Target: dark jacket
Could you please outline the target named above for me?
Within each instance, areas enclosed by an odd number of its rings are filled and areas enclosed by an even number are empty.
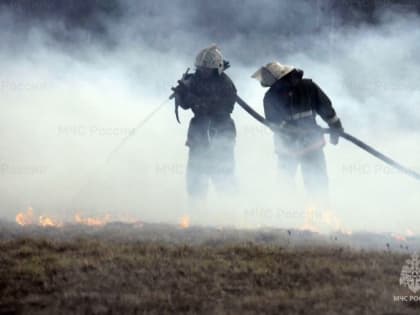
[[[236,101],[236,89],[230,78],[223,72],[221,75],[215,74],[207,78],[203,78],[197,73],[196,72],[188,78],[189,92],[184,95],[181,95],[179,102],[180,106],[185,109],[192,109],[195,115],[204,115],[216,116],[221,115],[227,116],[231,114],[234,108],[234,105]]]
[[[266,118],[269,122],[286,127],[285,132],[278,132],[275,137],[277,146],[281,146],[293,153],[305,152],[305,150],[312,148],[318,148],[324,146],[325,142],[322,134],[317,128],[315,117],[318,115],[330,125],[335,124],[338,120],[336,113],[329,98],[316,83],[309,79],[303,79],[303,71],[299,70],[294,70],[285,77],[279,80],[269,89],[264,98],[264,109]],[[302,131],[298,133],[287,133],[287,126]]]
[[[194,116],[190,123],[188,132],[187,145],[190,147],[207,147],[214,139],[224,139],[233,146],[236,136],[236,129],[233,121],[230,116],[233,111],[236,100],[236,89],[230,78],[224,72],[220,75],[216,72],[209,77],[203,77],[197,72],[188,77],[186,81],[188,88],[185,92],[180,94],[176,100],[181,107],[185,109],[192,109]]]

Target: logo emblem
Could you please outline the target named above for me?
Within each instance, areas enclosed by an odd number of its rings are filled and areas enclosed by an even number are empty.
[[[412,258],[407,260],[406,259],[406,263],[403,267],[400,278],[400,285],[406,287],[408,287],[415,295],[419,290],[420,292],[420,259],[418,254],[413,254]]]

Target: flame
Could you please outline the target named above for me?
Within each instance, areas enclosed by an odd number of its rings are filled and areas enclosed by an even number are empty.
[[[36,218],[32,207],[29,207],[27,211],[25,212],[21,212],[16,215],[16,221],[19,225],[23,226],[30,225],[38,225],[44,227],[57,227],[62,225],[58,222],[49,217],[45,216],[39,216],[38,221]]]
[[[28,225],[35,224],[35,221],[33,213],[33,209],[31,207],[25,212],[21,212],[16,215],[16,221],[19,225],[23,226]]]
[[[407,228],[406,232],[406,236],[408,237],[412,237],[416,235],[415,234],[410,228]]]
[[[26,212],[20,212],[15,216],[16,223],[22,226],[32,225],[36,225],[42,227],[63,227],[64,223],[44,215],[36,216],[32,207],[29,207]],[[111,215],[107,214],[102,217],[84,217],[78,213],[74,217],[74,221],[79,224],[96,227],[103,226],[110,222],[111,218]],[[142,221],[133,219],[131,220],[124,220],[128,223],[130,223],[136,228],[142,228],[144,223]],[[189,224],[188,223],[183,224]]]
[[[189,216],[186,215],[181,218],[180,227],[184,229],[188,228],[190,225],[190,220]]]
[[[61,227],[62,225],[61,223],[57,222],[54,220],[48,217],[40,216],[39,219],[39,225],[45,227]]]
[[[56,220],[51,217],[43,215],[38,216],[34,214],[34,211],[32,207],[29,207],[26,212],[20,212],[15,216],[16,223],[22,226],[32,225],[36,225],[42,227],[62,227],[65,223]],[[94,227],[98,227],[103,226],[111,222],[111,215],[107,214],[102,217],[83,217],[80,213],[76,213],[74,216],[75,223]],[[136,228],[143,228],[144,222],[137,219],[129,219],[125,218],[120,222],[125,222],[131,224]],[[187,216],[181,223],[181,227],[187,228],[189,225],[189,219]]]
[[[335,213],[331,211],[324,211],[322,214],[322,222],[329,227],[333,228],[333,230],[337,231],[343,234],[350,235],[352,235],[352,231],[348,229],[347,230],[341,222],[341,221]]]
[[[102,218],[90,218],[92,217],[83,218],[80,214],[76,214],[74,218],[76,222],[76,223],[91,226],[103,226],[107,224],[110,220],[110,216],[111,215],[107,214]]]
[[[310,207],[306,209],[305,214],[304,224],[299,228],[301,230],[313,232],[318,233],[320,232],[318,228],[314,223],[315,219],[315,209],[314,207]]]
[[[404,242],[406,241],[406,237],[402,236],[404,235],[396,234],[392,234],[391,236],[396,240],[400,241],[404,241]]]
[[[408,238],[415,236],[415,233],[411,230],[413,229],[407,228],[404,234],[402,233],[395,233],[391,234],[391,237],[398,241],[405,242],[407,241],[407,237]]]
[[[322,227],[323,229],[328,229],[348,235],[352,235],[352,231],[345,228],[336,214],[332,210],[323,211],[320,215],[316,215],[316,207],[308,207],[305,212],[305,216],[304,223],[299,229],[313,232],[320,233]]]
[[[306,224],[302,225],[299,229],[303,231],[307,231],[315,233],[320,233],[320,230],[314,225],[309,224]]]

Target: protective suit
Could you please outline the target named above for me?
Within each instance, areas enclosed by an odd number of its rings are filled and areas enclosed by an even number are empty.
[[[207,192],[209,183],[211,180],[217,190],[225,192],[234,189],[234,150],[236,134],[235,124],[231,117],[236,99],[236,89],[230,78],[224,73],[227,63],[223,58],[219,49],[215,46],[210,46],[199,53],[196,59],[196,72],[187,76],[175,90],[175,103],[186,110],[191,109],[194,115],[190,122],[186,144],[189,148],[189,154],[187,168],[187,190],[192,197],[204,197]]]
[[[286,174],[293,177],[300,165],[306,190],[312,194],[326,194],[328,187],[328,181],[326,163],[323,148],[325,144],[324,136],[319,130],[316,121],[317,114],[328,124],[330,128],[342,130],[342,126],[329,98],[316,83],[309,79],[303,78],[303,71],[291,66],[281,64],[277,62],[272,62],[259,69],[252,77],[260,81],[261,85],[269,88],[264,97],[264,108],[266,119],[271,123],[279,127],[274,134],[274,143],[280,169]],[[339,137],[333,134],[330,139],[331,143],[336,145]]]

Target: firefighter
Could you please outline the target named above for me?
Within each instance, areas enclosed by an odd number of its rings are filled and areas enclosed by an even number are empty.
[[[274,142],[280,170],[290,177],[294,177],[299,166],[303,176],[305,188],[310,195],[325,196],[328,190],[328,180],[325,156],[323,149],[326,143],[323,134],[316,122],[317,114],[333,129],[342,131],[343,127],[328,97],[314,81],[303,77],[303,71],[292,66],[284,65],[276,61],[263,66],[251,76],[258,80],[263,87],[270,87],[264,97],[264,110],[267,121],[274,126]],[[330,142],[334,145],[338,145],[339,136],[333,132],[330,136]]]
[[[185,75],[177,87],[173,89],[175,93],[175,105],[187,110],[191,109],[194,115],[189,124],[186,144],[189,149],[186,180],[188,194],[193,197],[203,198],[207,193],[209,182],[213,183],[217,191],[224,191],[231,190],[234,186],[234,150],[236,134],[235,124],[231,116],[236,99],[236,89],[232,81],[224,72],[229,66],[228,62],[224,60],[221,52],[215,44],[200,51],[196,58],[195,63],[196,70],[193,74]]]

